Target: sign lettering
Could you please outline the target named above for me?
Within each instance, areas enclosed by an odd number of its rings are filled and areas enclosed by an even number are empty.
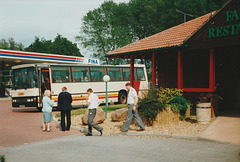
[[[213,28],[209,28],[209,38],[221,37],[231,35],[236,35],[240,33],[240,23],[237,24],[229,25],[228,25],[220,27]],[[237,21],[235,20],[240,20],[239,16],[237,12],[237,10],[232,10],[234,11],[227,11],[226,14],[226,22]]]

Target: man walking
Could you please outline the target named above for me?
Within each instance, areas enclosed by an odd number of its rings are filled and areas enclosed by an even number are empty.
[[[100,132],[100,136],[102,136],[102,134],[103,128],[94,123],[93,120],[96,114],[96,110],[100,104],[100,103],[99,99],[97,95],[93,93],[93,91],[90,87],[87,91],[88,95],[88,97],[86,97],[86,99],[88,106],[89,113],[88,114],[88,134],[87,132],[86,136],[92,136],[92,127],[96,129],[96,130]]]
[[[58,107],[61,111],[61,127],[62,131],[68,130],[67,131],[71,130],[70,129],[71,123],[71,113],[70,115],[72,107],[71,105],[72,101],[72,99],[71,94],[67,92],[67,88],[65,87],[63,87],[61,92],[58,97]],[[67,119],[67,127],[65,127],[65,115]]]
[[[121,128],[122,133],[123,132],[128,132],[128,130],[132,121],[133,116],[134,117],[140,127],[140,129],[136,131],[144,131],[145,129],[142,121],[139,115],[138,114],[137,107],[138,99],[136,90],[132,87],[131,83],[127,83],[125,84],[127,91],[128,89],[128,93],[127,102],[128,106],[127,119],[122,130]]]

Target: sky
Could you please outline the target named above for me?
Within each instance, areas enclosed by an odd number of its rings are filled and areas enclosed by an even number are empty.
[[[89,11],[99,7],[105,0],[0,0],[0,39],[7,39],[11,37],[18,43],[23,43],[24,47],[28,46],[35,40],[35,36],[49,40],[50,39],[52,40],[56,37],[57,33],[77,44],[74,37],[78,35],[80,30],[81,25],[83,16]],[[88,55],[90,54],[86,50],[79,46],[82,53]],[[124,2],[129,2],[129,0],[112,0],[117,3]]]

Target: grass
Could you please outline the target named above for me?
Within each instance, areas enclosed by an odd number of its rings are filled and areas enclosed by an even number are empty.
[[[117,104],[115,105],[109,105],[107,110],[110,111],[114,111],[121,108],[126,108],[127,106],[127,104]],[[85,114],[85,113],[87,110],[87,108],[78,108],[80,109],[75,109],[71,111],[71,115],[73,116],[74,115],[80,115]],[[104,105],[99,106],[103,109],[104,112],[105,110],[105,105]],[[55,117],[61,117],[61,114],[59,113],[55,115],[57,116]]]

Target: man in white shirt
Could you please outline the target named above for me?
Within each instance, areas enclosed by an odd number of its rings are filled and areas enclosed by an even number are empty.
[[[134,117],[140,127],[140,129],[136,131],[143,131],[145,130],[144,125],[139,115],[138,114],[137,107],[138,99],[136,90],[132,87],[131,83],[126,83],[126,86],[125,84],[127,91],[128,89],[128,95],[127,100],[128,108],[127,119],[122,130],[121,128],[122,133],[123,132],[128,132],[128,130],[131,124],[132,120],[133,116]]]
[[[86,136],[92,136],[92,127],[96,129],[96,130],[100,132],[100,136],[102,136],[102,132],[103,128],[99,126],[95,123],[94,124],[93,120],[96,114],[96,110],[100,104],[100,102],[98,96],[94,94],[92,89],[90,87],[87,91],[88,95],[88,97],[86,97],[87,102],[89,111],[88,116],[88,134],[87,132]]]

